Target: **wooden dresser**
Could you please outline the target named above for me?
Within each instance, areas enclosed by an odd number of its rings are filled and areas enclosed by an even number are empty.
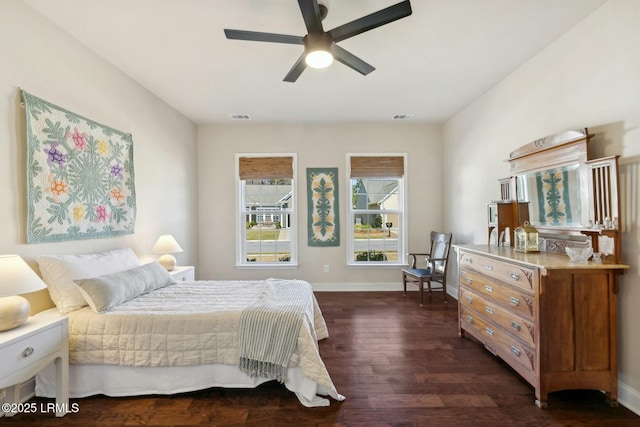
[[[511,247],[482,245],[455,245],[458,263],[459,332],[461,337],[467,333],[477,339],[492,353],[505,361],[535,388],[536,406],[545,407],[548,393],[568,389],[590,389],[603,390],[610,405],[617,406],[617,276],[630,266],[620,264],[595,264],[591,261],[585,264],[570,262],[566,255],[545,252],[533,253],[516,253]]]

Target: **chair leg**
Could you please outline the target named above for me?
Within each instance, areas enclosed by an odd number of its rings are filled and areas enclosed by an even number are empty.
[[[407,282],[406,277],[406,273],[403,272],[403,295],[406,296]]]
[[[446,304],[448,303],[447,298],[446,281],[445,279],[442,283],[443,287],[443,293],[444,303]]]
[[[423,304],[423,294],[424,284],[422,279],[420,279],[418,285],[419,283],[419,291],[420,305],[422,308]]]

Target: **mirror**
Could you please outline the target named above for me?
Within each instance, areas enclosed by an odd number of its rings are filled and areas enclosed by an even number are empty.
[[[517,198],[519,202],[525,202],[528,207],[528,215],[530,224],[534,226],[553,227],[583,227],[582,195],[583,191],[583,180],[580,173],[581,169],[580,164],[575,163],[551,168],[527,172],[516,176]]]

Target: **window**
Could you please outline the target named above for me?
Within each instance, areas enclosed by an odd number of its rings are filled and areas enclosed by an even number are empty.
[[[289,266],[297,264],[295,193],[294,173],[295,169],[295,155],[259,155],[237,155],[238,199],[239,200],[237,257],[236,262],[238,266]]]
[[[405,265],[404,255],[406,251],[404,221],[405,204],[404,182],[406,154],[397,155],[347,155],[347,163],[349,170],[350,199],[348,204],[349,208],[347,261],[347,265]]]

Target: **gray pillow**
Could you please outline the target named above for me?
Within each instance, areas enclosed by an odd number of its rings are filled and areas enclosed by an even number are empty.
[[[92,309],[100,314],[114,307],[138,296],[159,288],[176,283],[165,268],[156,262],[147,264],[117,273],[91,278],[75,280],[82,294]]]

